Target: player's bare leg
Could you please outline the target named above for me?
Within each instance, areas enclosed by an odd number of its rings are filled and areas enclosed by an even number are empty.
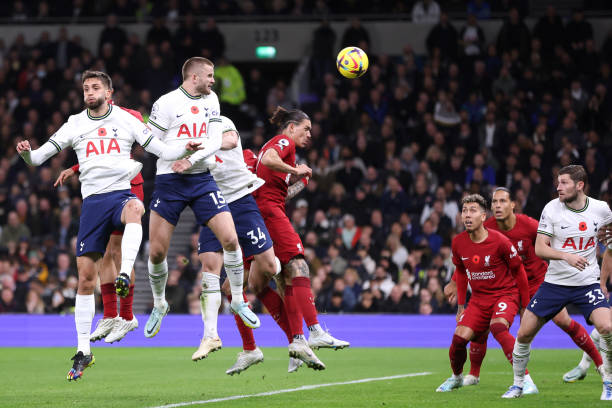
[[[111,343],[121,340],[129,332],[138,328],[138,321],[132,311],[135,276],[135,270],[132,268],[128,285],[128,294],[124,297],[120,297],[120,306],[119,315],[115,322],[114,326],[106,338],[104,342]],[[113,234],[110,238],[107,250],[111,255],[112,259],[112,266],[107,270],[103,268],[100,272],[100,276],[101,282],[114,282],[117,277],[117,271],[120,267],[122,259],[122,254],[121,250],[123,235],[117,235]]]
[[[192,360],[197,361],[206,358],[209,354],[222,348],[222,343],[218,335],[217,328],[218,312],[221,304],[220,279],[220,272],[223,265],[223,255],[219,252],[206,252],[198,254],[202,265],[201,277],[202,292],[200,297],[202,318],[204,326],[203,334],[199,348],[192,354]]]
[[[595,361],[596,368],[603,364],[602,358],[598,350],[599,340],[599,334],[594,328],[593,332],[597,339],[596,343],[592,340],[593,333],[590,337],[584,327],[571,318],[565,307],[564,309],[553,318],[554,323],[568,334],[576,344],[579,347],[584,351],[582,359],[578,366],[566,373],[563,377],[564,382],[572,383],[585,378],[592,361]]]
[[[603,390],[601,396],[601,400],[612,400],[612,315],[609,307],[602,307],[594,310],[589,317],[589,319],[593,324],[599,333],[601,338],[600,342],[600,346],[602,350],[603,364],[598,370],[602,376],[603,382]]]
[[[527,365],[530,357],[530,346],[533,339],[540,329],[545,324],[546,320],[539,317],[526,308],[521,318],[521,323],[514,346],[512,354],[512,361],[514,376],[514,383],[502,396],[502,398],[519,398],[523,393],[523,389],[525,381]]]
[[[148,264],[148,270],[149,278],[154,300],[154,304],[153,309],[146,323],[144,331],[145,337],[153,337],[159,332],[162,320],[169,310],[169,306],[165,298],[165,290],[168,274],[167,255],[171,237],[174,231],[175,227],[156,212],[151,210],[150,215],[149,233],[150,249]]]
[[[145,211],[143,203],[139,199],[135,198],[129,200],[124,206],[121,215],[121,221],[125,226],[123,234],[123,239],[121,239],[121,264],[119,270],[119,274],[115,282],[117,294],[121,297],[126,297],[129,293],[131,281],[130,276],[132,272],[136,258],[140,249],[140,245],[142,241],[142,231],[141,218]]]
[[[285,297],[290,290],[293,295],[309,331],[309,337],[308,344],[312,349],[325,348],[341,349],[350,346],[349,342],[337,339],[331,336],[328,331],[323,330],[319,324],[311,287],[309,269],[305,259],[301,255],[292,259],[285,267],[291,279],[291,283],[287,282]]]
[[[228,277],[232,295],[231,308],[234,313],[238,314],[247,327],[256,328],[260,326],[259,318],[250,309],[247,304],[242,298],[244,278],[244,266],[240,247],[236,233],[232,215],[228,210],[217,214],[208,221],[207,225],[213,232],[223,248],[223,260],[226,273]]]
[[[94,288],[96,283],[98,271],[100,267],[102,257],[100,253],[89,253],[77,258],[78,280],[78,286],[75,304],[75,323],[78,341],[77,352],[73,357],[73,365],[67,375],[69,381],[78,379],[82,377],[84,369],[94,364],[95,360],[90,348],[90,335],[92,322],[95,311],[95,307]]]
[[[449,392],[455,389],[461,388],[463,385],[463,367],[467,358],[467,343],[474,338],[474,331],[466,326],[458,325],[455,330],[449,352],[450,365],[454,375],[450,377],[436,389],[436,392]]]
[[[90,341],[94,342],[105,338],[113,329],[116,323],[118,315],[117,306],[117,297],[115,285],[115,280],[117,276],[117,272],[116,265],[113,258],[113,242],[115,235],[111,235],[110,239],[105,252],[102,258],[99,272],[103,305],[103,318],[98,320],[96,328],[91,334]]]

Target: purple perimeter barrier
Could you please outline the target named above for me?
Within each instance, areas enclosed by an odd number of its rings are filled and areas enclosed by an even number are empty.
[[[434,347],[447,348],[450,344],[455,325],[455,315],[375,315],[319,315],[321,327],[328,328],[334,336],[351,342],[353,347]],[[46,315],[2,314],[0,318],[0,347],[71,347],[76,345],[76,335],[73,315]],[[148,315],[138,315],[139,328],[129,334],[119,343],[112,346],[143,347],[196,347],[199,343],[203,325],[200,315],[169,315],[164,318],[161,330],[155,338],[148,339],[142,334]],[[576,348],[573,340],[550,321],[536,337],[533,346],[539,348]],[[262,326],[255,330],[255,338],[258,346],[275,347],[287,346],[286,338],[269,315],[260,315]],[[220,315],[218,324],[220,336],[225,347],[237,347],[242,345],[232,315]],[[510,332],[515,336],[518,329],[519,322],[517,318]],[[499,347],[496,341],[489,335],[489,347]],[[582,316],[572,317],[584,326],[585,322]],[[101,341],[95,343],[96,347],[109,345]],[[101,316],[97,315],[94,319],[93,330],[96,322]],[[592,327],[585,326],[589,332]]]

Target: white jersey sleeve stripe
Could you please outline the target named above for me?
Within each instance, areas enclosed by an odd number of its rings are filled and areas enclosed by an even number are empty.
[[[60,147],[58,143],[50,139],[47,141],[49,142],[59,151],[57,152],[61,152],[62,148]]]
[[[153,121],[153,120],[149,118],[149,119],[148,123],[154,126],[160,130],[165,132],[166,131],[168,130],[164,128]]]
[[[551,237],[554,235],[545,231],[539,230],[538,228],[537,233],[545,235]]]

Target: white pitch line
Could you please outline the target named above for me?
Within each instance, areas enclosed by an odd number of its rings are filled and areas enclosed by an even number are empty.
[[[219,402],[248,398],[268,396],[280,394],[314,389],[333,386],[355,384],[404,378],[422,376],[433,374],[430,372],[421,372],[419,373],[413,373],[390,376],[373,378],[368,378],[342,382],[307,385],[296,388],[264,392],[256,394],[237,395],[212,399],[177,403],[152,407],[150,408],[174,408],[195,405],[200,405]]]

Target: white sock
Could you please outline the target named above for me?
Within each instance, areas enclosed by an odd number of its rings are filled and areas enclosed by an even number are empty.
[[[149,279],[153,295],[154,301],[154,307],[159,308],[165,301],[165,289],[168,276],[168,269],[167,260],[166,258],[159,264],[153,264],[149,258],[148,263],[148,267]]]
[[[221,304],[220,281],[219,276],[205,271],[202,275],[202,293],[200,298],[201,304],[202,319],[204,324],[204,331],[203,338],[219,338],[217,330],[218,311]]]
[[[320,324],[317,323],[317,324],[310,326],[308,328],[310,332],[322,332],[323,330],[320,325]]]
[[[601,351],[605,373],[604,381],[608,381],[612,380],[612,333],[608,334],[600,334],[600,343]]]
[[[89,295],[83,295],[77,294],[75,302],[75,324],[77,333],[78,343],[77,351],[82,351],[84,355],[90,354],[90,335],[93,317],[95,312],[95,299],[93,294]]]
[[[142,239],[142,225],[138,223],[127,223],[125,226],[121,244],[122,258],[121,262],[120,273],[124,273],[130,276],[134,263],[139,251]]]
[[[457,375],[453,374],[452,373],[452,378],[455,379],[461,379],[463,378],[463,374],[462,373]]]
[[[243,301],[243,283],[244,269],[241,249],[239,247],[234,251],[223,250],[224,260],[224,265],[226,273],[230,283],[232,298],[232,304],[241,304]]]
[[[513,356],[514,385],[518,386],[522,388],[524,383],[525,377],[525,372],[528,362],[530,358],[530,343],[521,343],[515,340],[515,343],[512,356]]]

